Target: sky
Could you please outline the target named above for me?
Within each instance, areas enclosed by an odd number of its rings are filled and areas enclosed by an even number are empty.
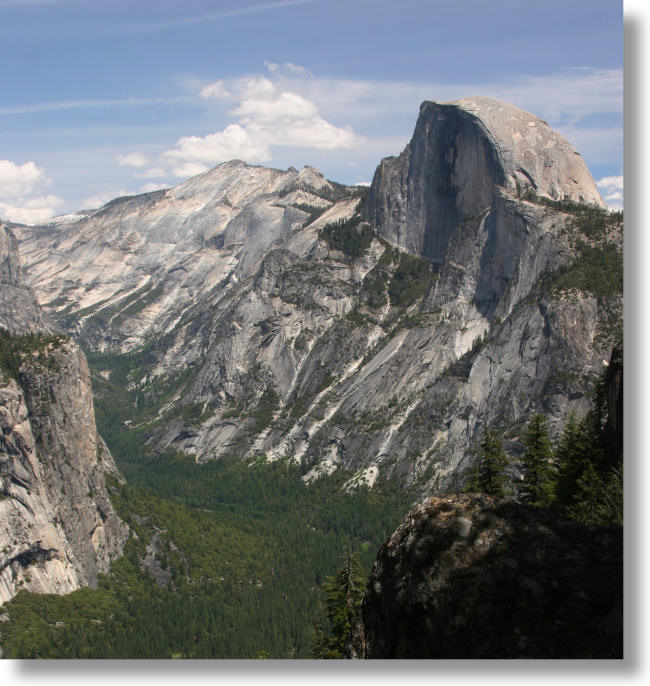
[[[450,101],[471,95],[487,95],[510,102],[545,119],[581,152],[609,207],[621,210],[623,201],[623,7],[615,0],[301,0],[0,0],[0,218],[34,224],[48,217],[100,205],[115,197],[171,187],[230,158],[277,168],[316,166],[330,179],[348,184],[368,184],[381,157],[399,154],[412,135],[420,103],[425,100]]]

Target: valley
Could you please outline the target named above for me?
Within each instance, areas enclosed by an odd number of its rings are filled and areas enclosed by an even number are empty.
[[[115,199],[102,207],[39,226],[7,226],[0,325],[7,333],[1,391],[26,407],[3,424],[2,475],[14,474],[13,491],[3,485],[6,537],[19,542],[11,513],[29,461],[29,489],[48,494],[38,518],[61,530],[84,528],[75,545],[91,571],[54,585],[38,584],[32,571],[44,561],[6,556],[0,644],[9,657],[305,658],[311,655],[315,618],[324,616],[323,585],[354,552],[368,575],[380,549],[413,505],[466,491],[486,431],[496,431],[507,455],[508,496],[522,499],[528,426],[541,414],[555,450],[572,420],[610,416],[597,402],[601,379],[623,335],[623,216],[607,210],[578,151],[538,117],[490,98],[470,98],[453,103],[423,102],[412,139],[400,155],[381,160],[369,189],[330,182],[314,167],[281,171],[230,160],[169,190]],[[43,337],[37,345],[55,361],[44,371],[29,371],[34,349],[15,337],[60,335],[57,354]],[[91,448],[66,447],[81,411],[70,405],[80,395]],[[83,449],[92,473],[92,487],[66,486]],[[82,525],[66,524],[62,513],[72,488]],[[596,463],[601,486],[623,455]],[[47,555],[63,561],[66,542],[61,534]],[[18,438],[26,421],[32,428],[29,452]],[[101,521],[103,545],[91,539]]]

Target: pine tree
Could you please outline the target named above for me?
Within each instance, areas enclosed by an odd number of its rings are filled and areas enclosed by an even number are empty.
[[[600,500],[603,490],[603,482],[592,463],[588,462],[583,473],[577,481],[576,500],[575,504],[567,509],[569,516],[578,521],[588,524],[595,524],[599,523],[599,509],[601,505]]]
[[[560,509],[565,510],[573,505],[575,500],[578,480],[582,475],[589,461],[589,443],[587,434],[581,422],[577,420],[576,415],[572,412],[568,418],[557,446],[555,453],[558,474],[555,489],[555,505]]]
[[[507,479],[504,471],[508,463],[508,458],[503,450],[499,434],[494,430],[486,429],[477,457],[472,475],[466,489],[470,492],[480,492],[488,495],[505,496]]]
[[[552,461],[552,453],[550,440],[547,429],[545,417],[541,414],[536,414],[531,420],[523,437],[524,452],[522,458],[522,464],[524,475],[524,480],[521,489],[522,501],[537,506],[547,507],[552,503],[555,480],[555,471]]]
[[[623,497],[624,491],[623,468],[622,462],[617,466],[611,469],[608,480],[605,482],[603,490],[599,499],[597,513],[599,523],[609,525],[623,526],[624,506],[624,501]]]
[[[348,548],[345,564],[334,577],[329,577],[323,585],[326,596],[326,615],[329,622],[329,631],[326,632],[321,621],[316,621],[314,638],[312,642],[312,657],[323,659],[340,659],[345,657],[353,623],[364,595],[366,579],[361,563],[357,555],[351,553]]]

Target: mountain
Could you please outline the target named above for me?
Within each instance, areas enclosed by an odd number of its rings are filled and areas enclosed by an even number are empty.
[[[285,456],[302,464],[306,483],[337,470],[348,474],[347,489],[381,480],[418,487],[423,494],[449,490],[462,481],[474,448],[488,425],[505,434],[509,454],[518,456],[521,429],[533,413],[544,412],[555,437],[572,410],[581,416],[590,408],[589,392],[622,331],[622,217],[608,213],[582,158],[570,144],[534,115],[488,98],[470,98],[453,103],[423,103],[412,139],[401,155],[381,161],[368,192],[332,183],[311,167],[283,172],[229,161],[170,190],[117,200],[70,221],[17,230],[30,284],[49,315],[67,332],[78,338],[89,354],[102,432],[120,460],[129,461],[144,444],[150,452],[184,452],[201,462],[226,456],[275,460]]]
[[[104,474],[119,476],[111,455],[96,431],[89,371],[84,355],[77,344],[48,327],[31,290],[23,283],[16,240],[8,227],[0,226],[0,395],[0,602],[9,600],[21,589],[42,593],[67,593],[82,586],[97,586],[98,573],[106,573],[111,561],[121,554],[128,530],[115,513],[104,483]]]

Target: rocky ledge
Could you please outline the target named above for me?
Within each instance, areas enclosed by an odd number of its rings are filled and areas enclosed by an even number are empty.
[[[476,495],[456,495],[430,500],[412,510],[379,553],[369,580],[351,650],[352,657],[368,658],[623,658],[623,530],[592,527],[559,517],[554,512],[522,505],[508,500]]]

